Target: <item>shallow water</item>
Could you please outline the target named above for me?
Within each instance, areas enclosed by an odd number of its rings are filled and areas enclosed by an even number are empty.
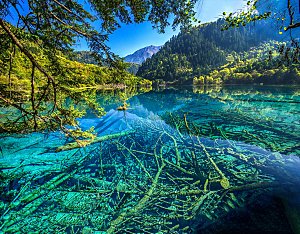
[[[113,134],[110,140],[101,140],[84,148],[78,148],[57,152],[58,148],[72,142],[59,132],[1,136],[0,151],[0,172],[1,186],[0,215],[0,233],[62,233],[241,233],[299,233],[300,227],[300,88],[294,87],[237,86],[233,87],[198,87],[174,88],[152,91],[134,96],[127,100],[131,107],[125,112],[115,110],[121,103],[119,97],[111,98],[107,103],[107,95],[98,94],[99,103],[106,109],[106,115],[101,118],[96,117],[90,112],[78,122],[84,130],[94,126],[98,139]]]

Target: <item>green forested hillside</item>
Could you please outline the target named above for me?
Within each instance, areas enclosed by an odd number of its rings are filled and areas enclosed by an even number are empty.
[[[59,86],[63,86],[73,88],[93,87],[116,84],[129,85],[146,84],[148,82],[127,72],[107,67],[102,67],[92,64],[85,64],[67,59],[61,52],[57,58],[58,62],[55,69],[57,73],[56,76],[56,82]],[[17,49],[15,49],[11,61],[11,68],[6,61],[10,51],[4,51],[0,57],[0,84],[2,88],[11,90],[12,91],[23,90],[29,92],[31,83],[31,62]],[[33,50],[38,50],[39,57],[35,58],[39,61],[39,63],[52,70],[50,62],[44,55],[45,51],[32,45],[30,49]],[[35,80],[38,86],[44,83],[37,77],[41,76],[37,70],[36,73],[37,76]]]
[[[98,64],[96,60],[91,51],[76,51],[70,55],[70,59],[73,61],[76,61],[82,63],[89,64],[93,64],[97,65]]]
[[[232,28],[228,30],[222,31],[223,19],[218,21],[193,28],[189,31],[185,31],[174,37],[162,47],[160,51],[150,59],[143,63],[137,74],[138,75],[148,79],[161,79],[167,82],[178,81],[181,83],[192,80],[194,77],[198,77],[202,75],[207,75],[214,70],[232,62],[231,57],[243,57],[242,53],[249,51],[262,43],[267,42],[272,39],[279,39],[281,35],[275,36],[273,30],[266,22],[257,22],[256,25],[249,25],[245,27],[237,28]]]
[[[132,63],[128,63],[128,66],[127,71],[130,73],[135,75],[136,73],[137,75],[138,70],[140,65],[138,64]]]
[[[69,56],[70,60],[75,61],[86,64],[92,64],[96,65],[98,64],[92,52],[88,51],[75,51]],[[125,63],[127,68],[126,70],[130,73],[134,75],[136,74],[140,65],[135,63],[127,62],[123,62]]]
[[[276,41],[269,41],[247,51],[239,53],[234,52],[227,55],[227,62],[226,64],[215,69],[208,74],[203,74],[193,78],[193,83],[198,85],[209,84],[219,84],[223,83],[228,84],[251,84],[255,83],[272,84],[300,84],[300,70],[299,65],[290,60],[285,59],[286,54],[276,50],[276,48],[282,48],[286,46],[286,43],[280,43]]]

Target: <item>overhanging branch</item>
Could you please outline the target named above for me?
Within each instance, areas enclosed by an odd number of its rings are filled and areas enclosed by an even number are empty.
[[[19,48],[21,52],[25,54],[26,56],[39,71],[46,76],[49,81],[51,82],[54,92],[54,106],[56,106],[56,88],[55,79],[38,63],[33,56],[22,44],[19,40],[10,29],[2,19],[0,19],[0,25],[18,48]]]

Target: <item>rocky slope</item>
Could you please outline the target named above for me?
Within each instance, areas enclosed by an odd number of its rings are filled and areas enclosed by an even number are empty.
[[[137,51],[132,54],[125,57],[125,61],[131,63],[142,64],[148,58],[150,58],[160,50],[161,46],[154,46],[152,45],[141,49]]]

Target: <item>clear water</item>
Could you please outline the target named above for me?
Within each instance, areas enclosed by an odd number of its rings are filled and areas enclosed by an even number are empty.
[[[294,87],[236,86],[234,87],[194,87],[162,89],[136,95],[126,101],[131,105],[127,111],[116,111],[117,107],[122,104],[118,96],[99,93],[98,99],[107,112],[102,118],[98,118],[88,111],[86,117],[79,120],[81,127],[87,130],[94,125],[98,141],[85,147],[57,152],[59,147],[73,142],[58,132],[21,135],[3,135],[0,139],[0,233],[181,233],[300,233],[300,88]],[[101,140],[102,136],[113,135],[109,140]]]

